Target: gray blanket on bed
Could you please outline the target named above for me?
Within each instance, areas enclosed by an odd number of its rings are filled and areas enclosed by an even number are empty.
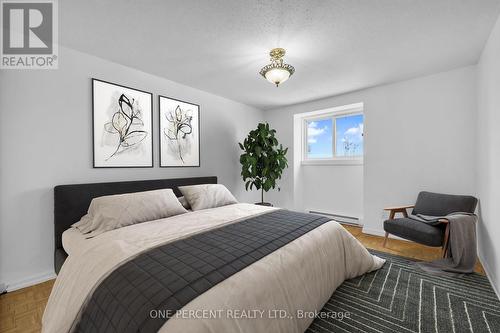
[[[437,224],[439,219],[447,219],[449,222],[449,239],[446,258],[437,260],[432,262],[422,262],[417,264],[419,267],[428,272],[442,274],[472,273],[476,262],[477,255],[476,228],[477,216],[470,213],[453,213],[446,216],[436,217],[425,216],[423,215],[411,216],[411,218],[418,220],[424,223]]]
[[[321,216],[282,210],[277,210],[186,238],[151,249],[123,264],[115,270],[100,283],[82,310],[78,319],[72,328],[72,332],[157,332],[170,317],[192,300],[219,283],[248,266],[308,232],[332,220]]]

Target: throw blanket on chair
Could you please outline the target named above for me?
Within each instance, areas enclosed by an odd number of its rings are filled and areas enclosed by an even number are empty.
[[[421,215],[411,216],[415,220],[434,225],[439,223],[438,219],[445,219],[449,221],[449,240],[446,254],[446,258],[437,260],[432,262],[424,262],[416,264],[423,270],[432,273],[472,273],[476,262],[477,253],[476,234],[476,228],[477,216],[473,214],[460,212],[461,213],[453,213],[446,216],[438,217],[433,217]]]

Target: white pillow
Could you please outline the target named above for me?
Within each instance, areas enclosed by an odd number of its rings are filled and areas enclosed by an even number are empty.
[[[92,200],[87,214],[78,222],[72,225],[83,233],[87,239],[98,235],[106,231],[112,230],[130,225],[159,219],[180,214],[187,212],[177,198],[172,189],[157,190],[99,197]]]
[[[214,208],[227,205],[234,204],[238,202],[228,189],[223,184],[202,184],[204,185],[183,186],[178,188],[189,204],[193,211],[210,208]]]

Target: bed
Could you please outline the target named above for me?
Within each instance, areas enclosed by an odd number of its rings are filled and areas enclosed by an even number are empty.
[[[158,249],[167,249],[211,235],[213,239],[225,229],[235,233],[238,228],[248,228],[252,223],[263,226],[273,220],[298,219],[310,220],[311,227],[295,238],[291,238],[270,249],[233,272],[205,287],[176,308],[175,312],[150,311],[148,321],[139,329],[135,325],[133,331],[188,332],[304,332],[315,317],[310,315],[320,310],[337,287],[345,280],[379,268],[384,264],[384,260],[370,254],[358,241],[336,222],[306,214],[289,212],[275,208],[242,203],[237,203],[220,207],[200,210],[165,218],[132,225],[103,233],[96,237],[87,239],[71,226],[85,215],[93,198],[110,195],[172,188],[176,196],[181,196],[179,186],[217,183],[217,177],[186,178],[55,186],[55,269],[58,274],[42,320],[43,332],[83,332],[89,309],[105,283],[119,285],[116,279],[127,280],[131,273],[116,275],[124,267],[130,266],[142,256]],[[92,331],[127,331],[128,326],[121,327],[124,321],[119,319],[135,315],[128,313],[132,305],[119,305],[124,308],[115,325],[111,314],[108,326],[98,326],[107,321],[101,320]],[[126,289],[135,285],[133,281],[115,292],[125,298],[137,291]],[[147,294],[149,289],[144,289],[140,294]],[[139,298],[132,297],[131,302]],[[282,225],[289,225],[281,220]],[[231,239],[225,241],[230,245]],[[262,251],[262,247],[254,251]]]

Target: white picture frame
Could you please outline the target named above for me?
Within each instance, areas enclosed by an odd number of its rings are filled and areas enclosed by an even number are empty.
[[[200,167],[200,105],[160,95],[159,98],[159,117],[160,167]]]
[[[148,92],[105,81],[93,78],[92,85],[93,156],[93,168],[153,168],[153,95]]]

